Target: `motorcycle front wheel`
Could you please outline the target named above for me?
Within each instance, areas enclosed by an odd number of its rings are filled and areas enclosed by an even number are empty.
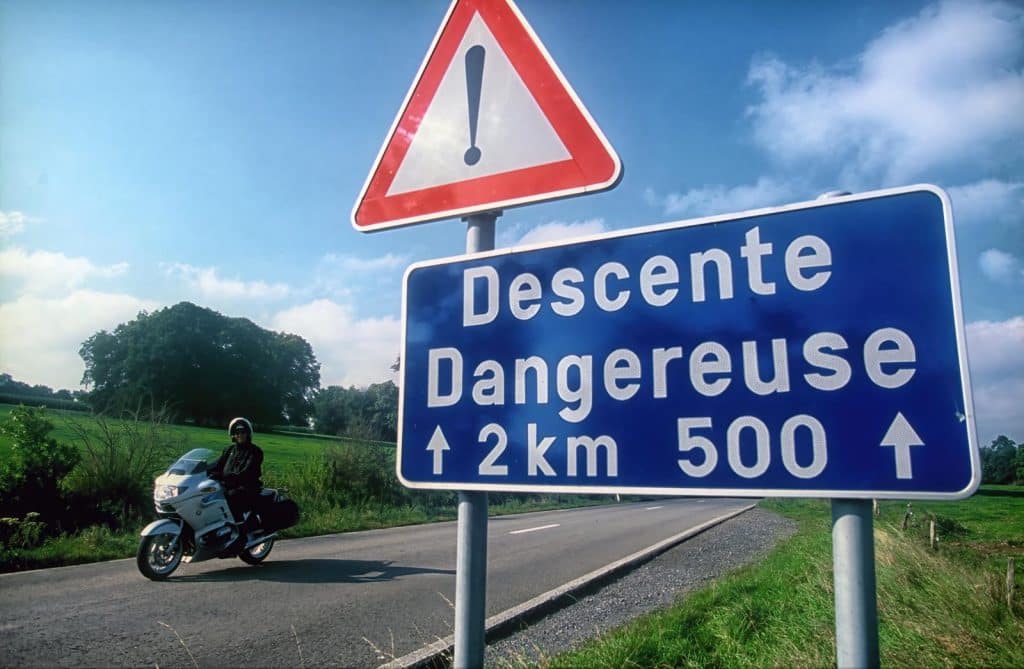
[[[274,539],[272,538],[250,548],[244,549],[239,553],[239,558],[246,563],[252,565],[256,565],[265,560],[272,550],[274,543]]]
[[[152,580],[164,580],[174,572],[179,565],[183,556],[184,548],[179,535],[169,533],[145,536],[141,540],[136,556],[138,568],[143,575]]]

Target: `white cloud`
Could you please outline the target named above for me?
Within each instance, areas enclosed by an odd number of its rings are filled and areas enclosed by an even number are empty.
[[[322,264],[345,272],[356,273],[364,273],[384,271],[390,271],[405,267],[409,261],[407,255],[398,255],[389,253],[382,256],[370,258],[365,258],[344,254],[340,255],[330,254],[324,256]]]
[[[606,231],[604,220],[600,218],[569,222],[553,221],[535,226],[523,232],[524,224],[517,224],[502,231],[499,241],[499,246],[515,246],[568,240],[593,235]]]
[[[1001,433],[1017,441],[1024,441],[1024,316],[1017,316],[1004,321],[980,321],[968,324],[966,330],[969,362],[980,445],[987,445]]]
[[[391,317],[358,319],[351,307],[324,298],[277,313],[271,320],[270,327],[275,330],[298,334],[310,343],[321,366],[321,385],[364,386],[392,378],[390,368],[400,352],[400,320]]]
[[[684,217],[698,217],[731,213],[784,204],[795,198],[795,189],[791,184],[783,183],[767,177],[761,177],[755,184],[730,187],[717,185],[691,189],[684,193],[671,193],[665,196],[660,196],[651,189],[646,190],[645,198],[649,204],[660,207],[666,215]]]
[[[762,101],[747,110],[755,124],[755,139],[773,155],[787,162],[817,161],[844,166],[844,182],[850,186],[866,179],[903,182],[932,167],[982,165],[995,157],[1019,156],[1024,140],[1024,76],[1020,64],[1024,49],[1024,6],[999,2],[966,2],[948,1],[928,7],[916,16],[893,25],[867,46],[852,68],[790,65],[770,55],[757,58],[750,68],[748,82],[760,88]]]
[[[382,256],[365,258],[347,254],[329,254],[322,257],[315,267],[313,283],[301,291],[301,295],[308,298],[325,296],[337,300],[349,301],[357,294],[371,287],[375,291],[380,291],[384,285],[397,285],[405,268],[409,263],[409,256],[389,253]]]
[[[126,262],[107,266],[97,266],[87,259],[80,257],[69,257],[63,254],[44,251],[27,252],[20,248],[0,249],[0,276],[22,282],[21,292],[36,295],[57,292],[62,292],[76,288],[92,277],[107,278],[119,276],[127,272],[129,266]]]
[[[1009,253],[993,248],[985,251],[981,254],[979,262],[983,273],[994,281],[1011,285],[1024,284],[1024,262]]]
[[[24,295],[11,302],[0,304],[0,369],[18,379],[31,384],[41,383],[54,388],[78,388],[84,371],[84,364],[78,354],[80,346],[86,339],[100,330],[111,330],[121,323],[133,319],[140,311],[157,309],[156,303],[126,295],[77,290],[65,296],[50,298],[34,295]]]
[[[0,211],[0,239],[13,236],[22,232],[27,224],[39,222],[39,219],[34,218],[17,211],[7,212]]]
[[[951,188],[948,190],[952,202],[954,221],[960,225],[970,225],[1011,224],[1019,222],[1024,218],[1024,182],[1008,182],[992,179],[987,179],[975,183]]]
[[[239,279],[224,279],[219,276],[216,267],[201,268],[179,263],[161,265],[167,274],[182,279],[205,299],[220,300],[248,299],[261,300],[282,300],[290,294],[289,286],[281,283],[270,284],[263,281],[246,282]]]

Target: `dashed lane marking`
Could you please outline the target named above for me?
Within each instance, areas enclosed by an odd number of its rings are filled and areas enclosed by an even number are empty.
[[[548,529],[559,527],[561,525],[556,523],[537,527],[518,530],[509,532],[510,535],[513,535],[526,533]]]

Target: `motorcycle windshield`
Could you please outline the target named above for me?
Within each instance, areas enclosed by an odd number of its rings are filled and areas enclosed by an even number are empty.
[[[179,458],[168,470],[168,474],[177,475],[190,475],[205,472],[209,464],[214,463],[219,456],[212,450],[204,448],[198,448],[190,451]]]

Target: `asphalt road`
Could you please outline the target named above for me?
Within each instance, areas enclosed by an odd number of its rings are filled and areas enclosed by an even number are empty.
[[[452,522],[278,542],[266,563],[253,568],[234,559],[182,565],[169,581],[156,584],[140,576],[132,559],[0,576],[0,666],[274,666],[324,666],[373,667],[452,633],[454,609],[456,524]],[[709,499],[675,499],[491,518],[489,523],[487,616],[491,616],[675,534],[749,504],[747,500]]]

